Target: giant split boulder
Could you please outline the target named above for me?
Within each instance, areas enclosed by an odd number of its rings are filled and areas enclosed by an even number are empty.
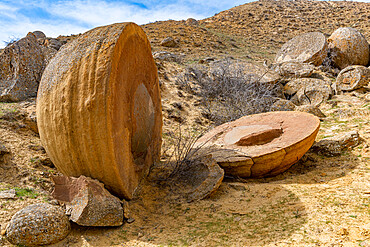
[[[302,112],[287,112],[272,112],[246,116],[232,122],[226,123],[215,128],[200,138],[195,145],[195,147],[202,148],[204,152],[211,154],[220,166],[225,170],[225,174],[234,176],[245,177],[258,177],[273,176],[283,172],[299,160],[309,149],[312,145],[319,130],[320,122],[318,118],[310,114]]]
[[[44,69],[46,65],[47,61],[44,50],[39,44],[34,33],[28,33],[27,36],[5,47],[0,53],[0,101],[19,101],[31,97],[35,97],[37,93],[37,89]]]
[[[277,54],[275,58],[276,63],[288,62],[292,62],[311,63],[316,66],[321,65],[327,55],[328,47],[325,36],[319,32],[309,32],[311,33],[306,33],[299,36],[295,37],[284,44],[280,50]]]
[[[359,31],[354,28],[348,27],[338,28],[328,39],[328,42],[332,61],[341,69],[343,69],[350,65],[362,65],[366,66],[369,61],[369,45],[367,41],[363,35]]]
[[[53,163],[64,175],[77,177],[83,175],[96,179],[104,183],[109,190],[119,197],[132,198],[133,193],[141,178],[146,175],[151,164],[159,160],[160,154],[162,121],[160,92],[156,67],[152,56],[150,44],[143,30],[137,25],[133,23],[120,23],[96,28],[81,35],[73,41],[63,46],[45,69],[39,88],[36,108],[39,131],[41,140]]]

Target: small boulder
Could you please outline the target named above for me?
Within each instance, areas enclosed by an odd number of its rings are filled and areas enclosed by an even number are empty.
[[[6,190],[0,191],[0,199],[12,199],[16,198],[16,193],[15,189],[8,189],[10,190]]]
[[[175,38],[170,37],[169,37],[165,38],[165,39],[161,41],[160,45],[165,47],[169,47],[172,48],[177,46],[179,44],[173,39]]]
[[[330,156],[328,157],[334,156],[338,156],[341,154],[342,150],[354,147],[360,144],[360,137],[357,131],[351,131],[340,135],[328,138],[321,140],[313,145],[311,149],[312,151],[321,155]]]
[[[181,63],[182,60],[184,56],[185,55],[181,54],[180,55],[164,51],[153,52],[153,58],[160,61],[165,61],[172,62]]]
[[[185,21],[186,25],[190,25],[197,26],[198,25],[198,21],[196,19],[192,18],[189,18]]]
[[[275,58],[276,63],[288,62],[292,62],[311,63],[316,66],[319,66],[323,62],[327,55],[328,48],[325,36],[319,32],[309,32],[293,38],[283,45],[279,52],[277,54]]]
[[[9,242],[15,245],[29,246],[54,244],[64,239],[69,233],[71,229],[70,223],[67,216],[66,216],[61,208],[45,203],[40,203],[31,205],[17,212],[12,218],[6,230],[6,237]]]
[[[312,74],[315,68],[315,66],[311,64],[296,62],[284,62],[284,63],[273,65],[274,69],[277,73],[283,77],[288,78],[297,78],[310,77]]]
[[[366,66],[369,61],[369,45],[366,39],[359,31],[354,28],[348,27],[343,27],[336,30],[328,39],[328,44],[329,48],[330,56],[335,65],[342,69],[346,68],[347,66],[354,65],[362,65]]]
[[[339,74],[336,80],[336,84],[335,86],[337,91],[350,91],[364,87],[368,86],[368,85],[370,81],[370,69],[364,66],[358,65],[352,65],[354,66],[349,66],[342,70]]]
[[[314,78],[298,78],[300,79],[295,79],[288,82],[284,87],[284,94],[296,105],[300,105],[311,104],[317,106],[329,99],[332,94],[332,89],[330,83],[320,79]]]
[[[105,189],[103,184],[98,181],[81,175],[79,178],[72,178],[64,176],[57,176],[52,178],[55,184],[55,188],[52,194],[54,198],[65,203],[67,207],[67,211],[70,216],[70,220],[82,226],[119,226],[123,224],[123,209],[120,200],[112,195]]]
[[[45,39],[46,37],[46,35],[41,31],[34,31],[33,33],[37,39]]]

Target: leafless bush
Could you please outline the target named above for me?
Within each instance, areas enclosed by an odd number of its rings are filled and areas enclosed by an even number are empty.
[[[187,90],[199,96],[203,114],[217,125],[234,120],[243,116],[258,113],[269,111],[271,106],[275,102],[278,89],[275,85],[261,80],[264,75],[246,74],[242,66],[243,65],[227,60],[214,64],[208,71],[203,67],[189,67],[183,75],[178,78],[177,83],[185,90]]]

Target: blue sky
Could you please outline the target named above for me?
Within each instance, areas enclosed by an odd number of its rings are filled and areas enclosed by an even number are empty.
[[[148,0],[139,1],[131,0],[59,0],[55,1],[49,0],[0,0],[0,49],[6,44],[2,41],[8,41],[13,38],[19,38],[23,37],[30,31],[41,30],[49,37],[56,37],[59,35],[66,35],[84,32],[94,27],[118,22],[131,21],[141,24],[167,19],[180,20],[190,18],[200,19],[211,16],[219,12],[250,1],[251,0],[230,0],[226,1],[220,0],[158,0],[160,1]]]

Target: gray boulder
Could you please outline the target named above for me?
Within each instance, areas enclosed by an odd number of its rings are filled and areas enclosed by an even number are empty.
[[[309,32],[295,37],[284,44],[280,50],[277,54],[275,58],[276,63],[288,62],[292,62],[311,63],[316,66],[321,65],[327,55],[328,48],[325,36],[319,32]]]
[[[288,82],[284,87],[284,94],[288,96],[295,105],[302,105],[311,104],[317,106],[329,99],[332,94],[331,84],[327,81],[315,78],[298,78],[300,79],[295,79]]]
[[[6,237],[9,242],[15,245],[29,246],[54,244],[64,239],[69,233],[71,229],[70,223],[67,217],[61,208],[45,203],[40,203],[31,205],[17,212],[12,218],[6,230]]]
[[[283,63],[274,65],[273,67],[276,72],[281,76],[287,78],[297,78],[310,77],[312,74],[315,68],[315,66],[311,64],[296,62],[285,62]]]
[[[166,47],[170,47],[172,48],[177,46],[179,44],[173,39],[175,38],[169,37],[165,38],[165,39],[161,41],[160,45]]]
[[[328,156],[339,156],[343,150],[357,146],[361,142],[360,137],[357,131],[352,131],[340,135],[328,138],[321,140],[313,145],[311,149],[311,151],[312,151],[321,155]]]
[[[46,65],[45,57],[42,49],[33,33],[30,33],[25,37],[16,42],[9,45],[3,50],[0,53],[0,101],[5,101],[9,102],[14,101],[20,101],[30,97],[36,97],[38,86],[44,69]]]
[[[112,195],[105,189],[103,184],[98,181],[81,175],[79,178],[72,178],[64,176],[57,176],[52,178],[55,184],[55,188],[52,194],[54,198],[65,203],[67,207],[67,212],[73,222],[83,226],[119,226],[123,224],[123,208],[120,200]]]

